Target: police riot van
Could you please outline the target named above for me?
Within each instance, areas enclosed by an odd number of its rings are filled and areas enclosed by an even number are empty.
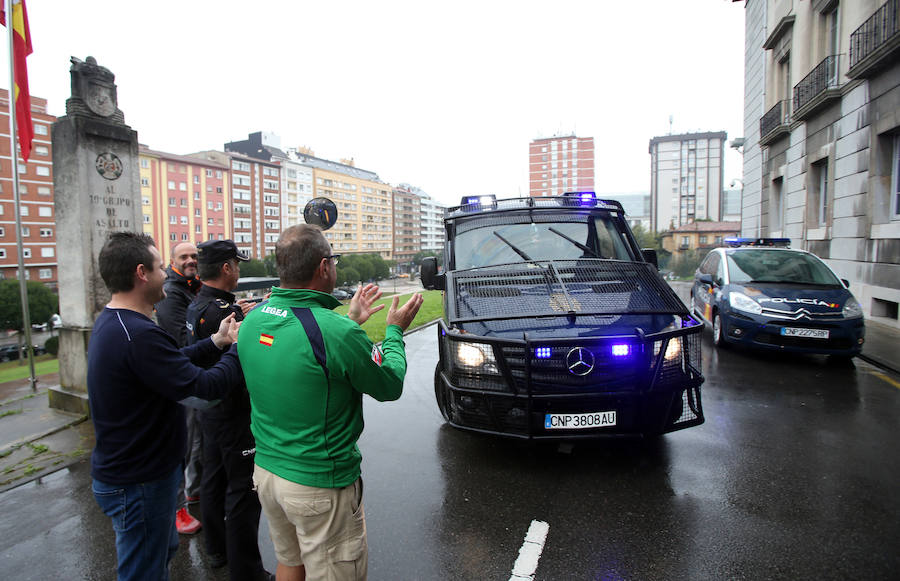
[[[436,402],[444,419],[456,428],[533,440],[590,438],[611,435],[657,435],[704,423],[701,401],[701,325],[658,273],[655,250],[641,250],[628,225],[620,202],[597,199],[593,192],[575,192],[556,197],[498,200],[493,196],[468,197],[445,213],[444,271],[438,272],[436,258],[426,259],[421,270],[423,287],[444,290],[444,317],[437,326],[440,354],[434,377]]]

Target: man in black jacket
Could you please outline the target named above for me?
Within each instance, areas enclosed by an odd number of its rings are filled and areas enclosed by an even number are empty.
[[[232,392],[218,405],[198,412],[201,427],[204,465],[201,489],[201,510],[208,561],[213,568],[228,565],[231,581],[250,581],[269,578],[263,567],[257,541],[261,507],[252,483],[255,444],[250,428],[250,401],[248,392],[243,387]],[[199,244],[199,273],[203,286],[187,311],[188,345],[213,335],[224,318],[233,313],[238,322],[256,304],[244,299],[237,301],[232,291],[236,288],[240,275],[240,262],[249,260],[248,256],[240,252],[232,240],[212,240]],[[218,361],[220,353],[212,353],[208,359],[197,362],[204,367],[210,367]]]
[[[197,277],[198,265],[198,250],[191,242],[183,242],[174,246],[171,251],[170,264],[166,271],[167,276],[164,288],[167,297],[155,305],[158,325],[176,339],[178,347],[185,347],[187,334],[185,323],[186,309],[202,286]],[[200,521],[193,517],[185,506],[198,498],[202,475],[201,456],[201,432],[195,411],[189,407],[186,412],[188,447],[185,459],[184,483],[179,493],[179,503],[176,518],[177,532],[184,534],[195,534],[201,527]]]

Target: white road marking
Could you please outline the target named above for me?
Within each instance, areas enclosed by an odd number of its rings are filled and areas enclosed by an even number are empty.
[[[530,525],[523,544],[519,551],[519,555],[514,565],[509,581],[533,581],[538,564],[549,530],[549,524],[543,521],[533,520]]]

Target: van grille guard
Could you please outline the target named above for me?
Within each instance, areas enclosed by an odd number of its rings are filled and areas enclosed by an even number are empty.
[[[674,314],[686,316],[687,310],[675,293],[659,276],[653,264],[640,262],[585,258],[576,260],[532,261],[447,272],[448,308],[447,318],[452,325],[459,323],[560,316],[574,317],[637,314]]]

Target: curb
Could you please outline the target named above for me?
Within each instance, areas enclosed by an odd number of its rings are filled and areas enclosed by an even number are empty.
[[[885,371],[900,375],[900,369],[895,367],[884,360],[879,358],[874,358],[870,356],[861,353],[856,357],[868,363]]]
[[[82,415],[63,425],[30,435],[10,443],[4,444],[0,449],[0,458],[7,453],[15,450],[31,442],[42,439],[59,432],[68,429],[89,419],[87,415]]]

